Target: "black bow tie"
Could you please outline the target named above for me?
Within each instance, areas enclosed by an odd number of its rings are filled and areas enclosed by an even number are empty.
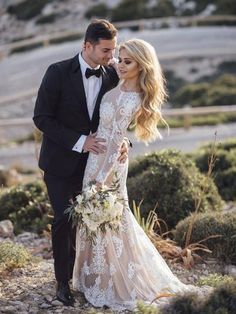
[[[96,69],[93,69],[87,68],[85,72],[85,76],[87,79],[91,76],[96,75],[94,76],[99,77],[101,74],[101,69],[99,68],[95,70]]]

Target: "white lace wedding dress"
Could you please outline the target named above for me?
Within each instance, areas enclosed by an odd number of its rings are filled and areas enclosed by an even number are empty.
[[[165,292],[177,293],[188,290],[188,287],[179,281],[173,274],[163,259],[137,222],[128,206],[128,200],[126,186],[126,182],[128,167],[128,161],[124,164],[120,164],[117,160],[119,153],[119,149],[134,114],[139,109],[140,103],[140,94],[133,92],[123,92],[119,86],[106,94],[102,100],[100,110],[100,122],[97,136],[106,139],[107,150],[106,153],[97,155],[91,153],[88,160],[83,183],[83,188],[92,180],[96,179],[97,181],[104,182],[108,185],[111,183],[115,172],[117,173],[120,185],[119,193],[125,200],[122,223],[122,226],[118,232],[108,230],[105,235],[98,233],[96,244],[92,244],[86,240],[85,231],[83,228],[77,230],[76,243],[76,256],[73,277],[73,288],[84,293],[87,300],[95,307],[101,307],[105,305],[114,310],[122,310],[127,309],[131,310],[135,307],[137,299],[149,303],[155,299],[158,294]]]

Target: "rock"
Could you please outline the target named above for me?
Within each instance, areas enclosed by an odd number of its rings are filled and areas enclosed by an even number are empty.
[[[225,265],[224,271],[226,274],[236,278],[236,266],[232,265],[227,265],[226,267]]]
[[[51,305],[46,303],[44,303],[39,306],[41,309],[47,309],[51,307]]]
[[[55,300],[50,303],[54,306],[62,306],[62,302],[58,301],[59,300]]]
[[[2,220],[4,221],[0,221],[0,237],[5,238],[13,238],[14,236],[14,227],[11,221],[9,220]]]
[[[13,306],[7,306],[2,308],[4,314],[5,313],[10,314],[14,314],[15,312],[15,307]]]

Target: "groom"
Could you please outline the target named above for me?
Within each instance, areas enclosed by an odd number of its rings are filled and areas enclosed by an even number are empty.
[[[69,206],[69,200],[75,196],[82,188],[82,182],[89,151],[96,154],[103,153],[106,149],[104,139],[95,137],[99,122],[99,108],[102,96],[118,84],[118,77],[113,67],[109,67],[108,63],[112,59],[116,45],[117,30],[112,24],[105,20],[96,20],[88,26],[85,34],[83,50],[73,58],[50,65],[45,74],[38,92],[33,119],[35,124],[43,133],[43,138],[38,166],[44,171],[44,178],[54,213],[54,220],[52,226],[52,244],[54,261],[55,275],[57,282],[57,299],[67,305],[72,305],[74,300],[68,283],[72,276],[75,254],[75,232],[63,211]],[[123,145],[120,159],[126,160],[127,147]]]

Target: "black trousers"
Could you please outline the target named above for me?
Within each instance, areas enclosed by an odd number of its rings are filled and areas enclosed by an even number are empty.
[[[70,199],[74,198],[82,189],[84,169],[81,171],[81,164],[72,176],[67,178],[62,178],[45,173],[44,176],[44,180],[46,184],[50,201],[54,212],[54,218],[51,231],[55,276],[57,281],[68,282],[72,277],[75,255],[75,242],[76,228],[72,228],[72,223],[64,213],[65,209],[70,205]],[[84,163],[84,168],[85,168],[86,163]]]

